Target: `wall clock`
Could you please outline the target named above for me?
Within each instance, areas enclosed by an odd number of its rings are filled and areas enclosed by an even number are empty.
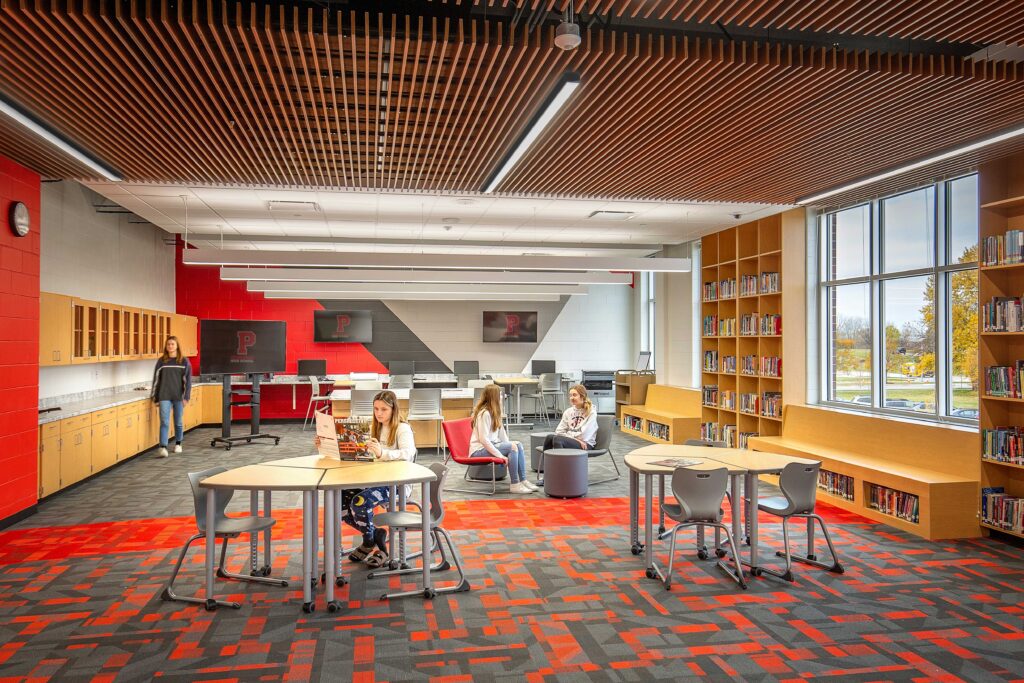
[[[26,236],[30,230],[30,215],[27,206],[21,202],[15,202],[10,206],[9,219],[9,225],[14,234],[20,237]]]

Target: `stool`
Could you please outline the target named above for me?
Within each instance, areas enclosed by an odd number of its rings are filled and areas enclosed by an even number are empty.
[[[542,460],[540,450],[543,447],[546,437],[554,433],[552,432],[531,432],[530,437],[530,458],[531,468],[533,471],[543,473]]]
[[[551,497],[564,498],[574,498],[586,495],[588,487],[588,456],[586,450],[576,449],[551,449],[544,452],[545,467],[544,489],[546,494]]]
[[[489,482],[492,481],[492,469],[490,464],[483,464],[479,465],[472,465],[468,467],[468,471],[466,476],[469,480]],[[505,479],[507,475],[507,466],[503,464],[496,464],[494,467],[494,481],[501,481]]]

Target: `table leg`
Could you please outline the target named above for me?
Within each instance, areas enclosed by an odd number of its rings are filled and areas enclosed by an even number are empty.
[[[259,539],[259,532],[249,533],[250,554],[251,576],[257,576],[259,573],[258,561]],[[259,515],[259,491],[254,489],[250,491],[250,517],[256,517]]]
[[[336,493],[332,488],[324,491],[324,553],[325,575],[325,594],[328,610],[334,612],[340,609],[340,604],[335,601],[335,590],[337,571],[337,558],[335,549],[336,535],[335,528],[336,518],[333,513],[335,505],[334,500]]]
[[[319,516],[320,509],[319,504],[320,495],[319,491],[314,491],[312,495],[312,525],[311,529],[312,551],[312,563],[310,567],[309,579],[314,586],[318,585],[319,578],[318,574],[319,560],[319,535],[320,531]]]
[[[730,477],[731,491],[731,509],[733,541],[735,545],[731,550],[738,558],[742,541],[742,533],[744,512],[740,488],[740,473]]]
[[[394,558],[396,555],[397,545],[396,538],[396,534],[392,533],[388,533],[388,551],[389,557]],[[396,486],[392,484],[389,488],[389,495],[388,510],[392,512],[397,511],[396,498]]]
[[[264,569],[265,575],[270,576],[272,564],[271,551],[271,537],[272,533],[271,528],[267,528],[264,532]],[[269,518],[272,512],[271,491],[267,489],[264,493],[263,516]]]
[[[655,578],[662,579],[661,573],[654,560],[653,545],[653,516],[652,512],[653,496],[653,476],[645,473],[645,546],[644,550],[645,554],[646,576],[653,579]]]
[[[209,488],[206,493],[206,601],[205,608],[212,611],[216,608],[215,587],[216,541],[215,527],[212,522],[216,515],[215,489]]]
[[[745,479],[745,491],[747,498],[747,513],[748,525],[750,536],[749,540],[750,552],[750,565],[752,569],[758,567],[759,558],[758,553],[758,499],[759,495],[758,490],[758,475],[752,474],[748,472]]]
[[[638,524],[639,510],[639,474],[630,468],[629,473],[629,503],[630,525],[630,548],[633,555],[639,555],[642,550],[642,547],[639,542]]]
[[[435,593],[431,583],[430,566],[431,557],[430,552],[430,509],[431,505],[430,496],[430,487],[429,482],[422,482],[421,487],[422,533],[422,542],[423,553],[422,557],[424,596],[426,598],[433,598]]]
[[[308,613],[314,611],[315,607],[312,596],[312,588],[310,579],[313,562],[312,552],[313,520],[312,507],[314,506],[313,491],[303,491],[303,528],[302,553],[303,611]]]
[[[398,558],[399,568],[403,569],[408,568],[406,553],[406,527],[401,527],[398,533]],[[398,509],[405,512],[407,503],[406,496],[406,490],[404,485],[398,487]]]

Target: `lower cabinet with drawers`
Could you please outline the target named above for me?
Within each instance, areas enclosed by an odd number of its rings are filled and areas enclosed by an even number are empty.
[[[38,495],[41,499],[153,447],[159,442],[159,407],[146,397],[136,401],[45,424],[39,425],[38,460]],[[221,386],[193,386],[192,399],[183,414],[183,427],[188,430],[207,422],[220,422]],[[217,405],[216,420],[204,419],[214,416],[212,405]]]

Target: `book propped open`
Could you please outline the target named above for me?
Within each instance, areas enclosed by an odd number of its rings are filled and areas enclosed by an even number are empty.
[[[369,434],[365,431],[363,423],[343,418],[335,418],[329,414],[317,411],[315,415],[316,423],[316,433],[319,438],[318,452],[321,457],[343,460],[374,461],[374,455],[366,449],[370,438]]]
[[[669,458],[657,461],[653,461],[647,464],[658,466],[674,468],[683,468],[695,465],[702,464],[704,461],[700,459],[686,458]]]

